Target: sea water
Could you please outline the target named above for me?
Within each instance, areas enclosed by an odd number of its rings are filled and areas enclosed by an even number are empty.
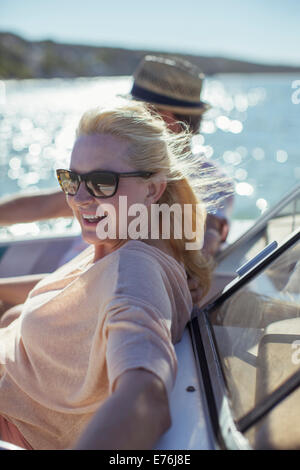
[[[273,75],[218,75],[206,78],[202,98],[212,106],[203,119],[200,134],[193,138],[193,151],[215,161],[232,177],[235,187],[235,199],[232,219],[254,220],[275,203],[294,186],[300,183],[300,147],[299,142],[300,120],[300,100],[297,85],[300,89],[300,76],[283,74]],[[129,92],[132,84],[131,77],[99,77],[92,78],[27,80],[0,81],[0,197],[22,192],[32,192],[41,189],[57,187],[55,168],[67,168],[74,139],[75,128],[82,113],[88,108],[107,103]],[[57,233],[79,229],[71,220],[60,219],[55,221],[13,226],[8,228],[0,227],[0,238],[28,235],[42,235],[50,231]]]

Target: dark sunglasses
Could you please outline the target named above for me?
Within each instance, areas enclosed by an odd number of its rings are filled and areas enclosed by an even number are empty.
[[[143,171],[130,172],[122,173],[118,173],[110,171],[96,171],[85,174],[78,174],[73,171],[62,169],[58,169],[56,172],[59,183],[65,194],[73,196],[77,194],[80,184],[84,180],[87,191],[93,196],[97,198],[108,198],[113,196],[117,191],[120,177],[139,177],[148,178],[154,173]]]

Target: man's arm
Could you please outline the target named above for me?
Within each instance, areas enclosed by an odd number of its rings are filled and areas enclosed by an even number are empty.
[[[16,223],[23,223],[59,217],[69,217],[73,215],[71,210],[66,201],[66,198],[63,192],[59,190],[45,190],[47,191],[42,191],[37,194],[22,195],[18,195],[7,197],[0,199],[0,225],[10,225]]]
[[[121,450],[140,450],[152,449],[160,437],[168,428],[171,422],[167,394],[162,381],[152,373],[142,369],[133,369],[122,374],[117,381],[115,390],[99,409],[87,427],[76,446],[74,450],[89,450],[93,449],[106,450],[116,449]]]

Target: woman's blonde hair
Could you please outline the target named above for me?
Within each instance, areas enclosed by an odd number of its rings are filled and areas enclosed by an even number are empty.
[[[196,233],[195,240],[203,239],[206,214],[204,199],[212,200],[218,178],[209,168],[203,169],[203,164],[191,156],[190,143],[191,135],[187,129],[179,133],[175,133],[170,131],[161,117],[143,103],[137,101],[129,100],[110,107],[93,109],[86,112],[81,118],[76,135],[109,134],[125,140],[129,143],[128,161],[136,171],[148,171],[154,173],[154,178],[161,176],[168,182],[164,193],[157,203],[159,204],[166,203],[169,207],[175,204],[179,204],[183,210],[185,204],[190,204],[192,208],[192,226],[195,233],[196,225],[196,211],[200,209],[202,233]],[[204,296],[209,289],[211,280],[212,263],[202,254],[201,250],[186,250],[186,243],[194,240],[186,239],[184,233],[180,239],[175,238],[172,232],[169,242],[175,257],[184,264],[187,274],[200,280]],[[171,226],[171,231],[175,228]]]

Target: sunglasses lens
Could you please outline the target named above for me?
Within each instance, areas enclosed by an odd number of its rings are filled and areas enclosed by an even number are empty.
[[[69,195],[74,195],[78,192],[79,183],[77,175],[71,172],[64,170],[58,170],[57,173],[58,180],[61,187],[64,192]]]
[[[99,173],[95,175],[85,182],[88,188],[89,188],[95,197],[108,197],[112,196],[115,192],[117,181],[115,174],[105,173]]]

